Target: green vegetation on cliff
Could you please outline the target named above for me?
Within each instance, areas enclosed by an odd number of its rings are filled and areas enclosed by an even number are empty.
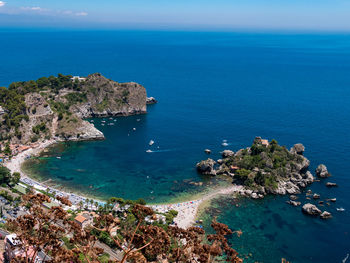
[[[310,163],[308,159],[303,156],[304,148],[303,144],[296,144],[289,150],[284,146],[280,146],[276,140],[269,141],[256,137],[251,147],[241,149],[235,153],[227,149],[222,153],[223,159],[217,162],[211,159],[202,161],[197,164],[197,169],[200,173],[210,175],[225,174],[231,176],[235,184],[243,185],[254,190],[258,190],[262,193],[279,193],[284,194],[287,192],[298,192],[300,187],[304,187],[313,181],[313,177],[311,173],[307,171]]]
[[[49,138],[58,135],[62,140],[71,139],[76,140],[80,138],[86,139],[98,137],[99,138],[104,136],[82,119],[92,117],[129,115],[142,113],[146,113],[146,91],[141,85],[132,82],[128,83],[119,83],[104,77],[98,73],[94,73],[85,78],[75,77],[68,75],[58,74],[58,76],[42,77],[37,80],[23,81],[11,83],[8,88],[0,87],[0,141],[9,141],[12,143],[21,143],[23,144]]]

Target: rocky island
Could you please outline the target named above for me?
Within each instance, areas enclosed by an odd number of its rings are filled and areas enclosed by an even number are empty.
[[[57,76],[43,77],[35,81],[34,80],[11,83],[8,88],[0,87],[0,142],[23,147],[52,139],[56,141],[69,141],[104,139],[104,135],[90,123],[83,119],[91,117],[124,116],[147,113],[147,105],[158,102],[152,97],[147,99],[146,90],[142,85],[133,82],[119,83],[106,78],[99,73],[89,75],[85,78],[59,74]]]
[[[249,196],[255,199],[262,198],[268,194],[295,194],[300,193],[300,190],[310,184],[314,181],[314,177],[308,170],[310,162],[303,154],[305,147],[301,144],[296,144],[289,150],[285,147],[278,144],[276,140],[268,141],[260,137],[256,137],[251,147],[239,150],[236,153],[230,150],[224,150],[222,153],[222,159],[215,161],[209,158],[198,163],[196,166],[199,173],[213,176],[223,174],[232,177],[234,184],[245,186],[240,192],[243,195]]]

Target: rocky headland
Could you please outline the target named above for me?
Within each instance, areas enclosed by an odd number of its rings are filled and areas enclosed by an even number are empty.
[[[92,117],[123,116],[147,113],[147,105],[158,102],[152,97],[147,99],[146,89],[141,85],[133,82],[121,83],[106,78],[99,73],[95,73],[86,77],[75,77],[60,74],[56,77],[52,76],[24,82],[14,82],[8,88],[0,87],[0,141],[15,145],[27,145],[53,139],[57,141],[74,141],[104,139],[104,134],[94,127],[96,126],[83,119]]]

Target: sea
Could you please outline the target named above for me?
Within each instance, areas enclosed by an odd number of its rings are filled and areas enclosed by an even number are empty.
[[[251,145],[256,136],[277,141],[288,148],[297,143],[303,143],[306,149],[304,155],[311,161],[310,170],[313,174],[318,164],[324,163],[333,177],[322,180],[307,188],[321,195],[321,200],[336,198],[336,202],[318,207],[332,213],[333,219],[323,220],[303,215],[300,208],[285,204],[289,197],[271,196],[261,200],[222,197],[215,200],[201,213],[204,228],[210,233],[210,222],[214,219],[227,224],[231,229],[243,231],[241,236],[234,235],[229,238],[231,244],[247,262],[280,262],[283,257],[290,262],[345,263],[350,252],[350,190],[350,33],[261,32],[212,32],[150,31],[28,30],[0,29],[0,86],[8,86],[11,82],[35,79],[60,73],[83,76],[97,72],[119,82],[135,81],[145,86],[148,96],[153,96],[158,100],[157,104],[148,106],[148,114],[128,117],[88,119],[107,136],[105,141],[62,143],[55,146],[24,166],[34,177],[53,185],[105,200],[112,196],[134,199],[142,198],[151,204],[186,200],[199,193],[222,184],[228,184],[227,180],[198,175],[195,168],[196,162],[208,158],[205,149],[211,149],[211,158],[218,159],[224,149],[237,150]],[[326,181],[336,182],[340,187],[330,189],[325,186]],[[304,191],[300,196],[302,203],[315,201],[306,199]],[[345,208],[342,213],[335,208]],[[221,146],[227,140],[228,146]]]

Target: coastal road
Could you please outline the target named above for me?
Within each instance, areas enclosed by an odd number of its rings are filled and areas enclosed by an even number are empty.
[[[120,250],[115,250],[111,248],[105,244],[99,241],[98,240],[95,244],[96,247],[101,248],[107,253],[110,255],[110,259],[119,261],[121,260],[123,256],[123,252]]]

